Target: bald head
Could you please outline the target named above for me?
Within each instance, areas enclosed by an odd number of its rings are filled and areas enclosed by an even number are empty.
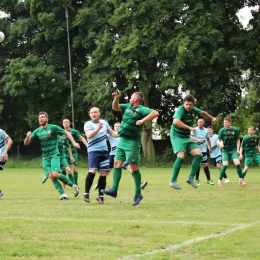
[[[101,113],[100,114],[100,109],[96,107],[94,107],[90,109],[90,117],[92,121],[97,122],[99,121]]]

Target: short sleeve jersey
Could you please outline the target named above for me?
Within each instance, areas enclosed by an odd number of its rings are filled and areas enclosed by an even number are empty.
[[[228,152],[232,151],[237,150],[237,139],[241,138],[240,137],[240,133],[238,129],[236,127],[232,126],[231,127],[230,129],[226,129],[224,126],[219,132],[218,135],[218,139],[223,141],[224,145],[223,151]]]
[[[136,125],[137,121],[142,119],[151,113],[154,110],[147,107],[140,105],[136,107],[134,107],[129,103],[125,104],[120,104],[120,107],[123,113],[123,116],[119,132],[118,130],[118,135],[126,139],[130,139],[136,141],[141,141],[141,137],[142,125]]]
[[[211,158],[216,158],[221,155],[221,150],[217,145],[218,136],[217,134],[213,134],[213,135],[209,137],[211,144],[212,149],[212,153],[210,155]]]
[[[0,154],[1,156],[6,147],[7,143],[6,139],[10,136],[8,135],[7,134],[4,130],[0,129]]]
[[[209,138],[209,133],[207,128],[203,127],[202,129],[198,127],[195,127],[195,132],[192,132],[191,135],[196,138],[204,141],[202,142],[204,143],[197,142],[198,145],[201,151],[202,152],[206,152],[207,150],[207,138]]]
[[[173,119],[178,119],[184,123],[185,124],[191,127],[194,125],[194,121],[196,116],[200,116],[202,112],[199,108],[195,107],[192,108],[191,111],[186,111],[184,107],[184,105],[182,105],[176,110],[173,116]],[[171,128],[171,135],[185,138],[189,138],[190,136],[190,132],[188,129],[180,128],[176,126],[173,124]]]
[[[32,141],[39,141],[41,145],[42,153],[43,158],[48,158],[56,154],[59,154],[58,145],[58,135],[62,135],[66,132],[62,128],[56,125],[50,124],[49,124],[44,128],[40,127],[33,131],[32,135],[28,138]]]
[[[254,135],[251,137],[248,135],[243,138],[241,145],[244,149],[245,155],[247,157],[253,157],[258,156],[258,151],[257,147],[259,143],[259,137],[256,135]]]
[[[110,128],[111,129],[109,125],[105,120],[101,119],[100,118],[99,122],[87,121],[84,125],[84,132],[90,130],[92,131],[98,127],[99,123],[102,123],[102,127],[98,132],[93,138],[87,138],[88,146],[88,152],[95,151],[108,151],[108,148],[106,140],[107,136],[107,132]]]
[[[79,140],[81,136],[81,135],[78,130],[71,128],[69,130],[65,130],[69,132],[70,132],[72,136],[76,142],[79,141]],[[77,152],[77,148],[74,147],[69,139],[67,137],[67,140],[71,148],[73,153]],[[66,147],[65,148],[63,152],[66,154],[68,154],[68,151]]]
[[[107,138],[110,144],[111,149],[110,150],[110,155],[115,155],[116,149],[117,146],[120,140],[120,137],[116,138],[111,136],[108,134],[107,133]]]
[[[70,148],[69,140],[66,135],[61,135],[63,136],[58,137],[58,149],[60,153],[60,155],[62,158],[65,154],[64,150],[65,151],[69,151],[67,150],[69,146]]]

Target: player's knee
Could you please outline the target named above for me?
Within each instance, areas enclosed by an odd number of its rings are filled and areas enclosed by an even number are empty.
[[[194,157],[194,159],[201,161],[203,156],[201,155],[203,154],[196,154]]]
[[[58,172],[51,172],[49,175],[50,178],[53,179],[58,179],[60,175],[60,173]]]

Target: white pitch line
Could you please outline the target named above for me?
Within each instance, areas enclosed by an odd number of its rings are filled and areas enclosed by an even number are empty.
[[[243,223],[230,223],[216,222],[212,222],[192,221],[186,221],[172,220],[174,221],[168,220],[170,221],[164,220],[166,221],[158,220],[150,220],[148,217],[147,220],[124,220],[126,219],[118,220],[102,220],[102,222],[109,223],[128,223],[149,224],[168,224],[166,225],[173,224],[180,224],[187,225],[185,224],[196,225],[211,225],[232,226],[236,226],[243,225]],[[50,217],[50,218],[46,217],[46,218],[42,217],[28,218],[29,217],[18,216],[6,217],[2,215],[1,217],[0,215],[0,219],[7,220],[14,219],[12,220],[17,220],[22,219],[20,220],[37,221],[60,221],[60,218],[54,218]],[[75,222],[85,222],[85,219],[62,218],[62,221]],[[100,219],[88,219],[89,222],[100,222]]]
[[[190,246],[192,244],[200,242],[206,240],[214,238],[218,238],[218,237],[226,235],[233,232],[251,227],[256,225],[260,223],[260,221],[255,221],[257,222],[254,222],[236,227],[217,234],[211,234],[207,236],[201,237],[196,238],[185,241],[179,244],[171,245],[163,249],[157,249],[153,251],[148,251],[141,254],[132,255],[123,257],[122,258],[118,258],[118,260],[127,260],[136,259],[143,256],[154,255],[158,253],[164,253],[168,251],[175,250],[182,247],[186,246]]]

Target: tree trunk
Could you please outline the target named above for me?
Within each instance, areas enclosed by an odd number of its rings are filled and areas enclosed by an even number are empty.
[[[144,123],[142,131],[142,147],[144,155],[145,158],[149,161],[154,162],[155,160],[155,152],[152,137],[152,121],[151,121]],[[143,92],[144,96],[144,106],[149,107],[148,93]]]

